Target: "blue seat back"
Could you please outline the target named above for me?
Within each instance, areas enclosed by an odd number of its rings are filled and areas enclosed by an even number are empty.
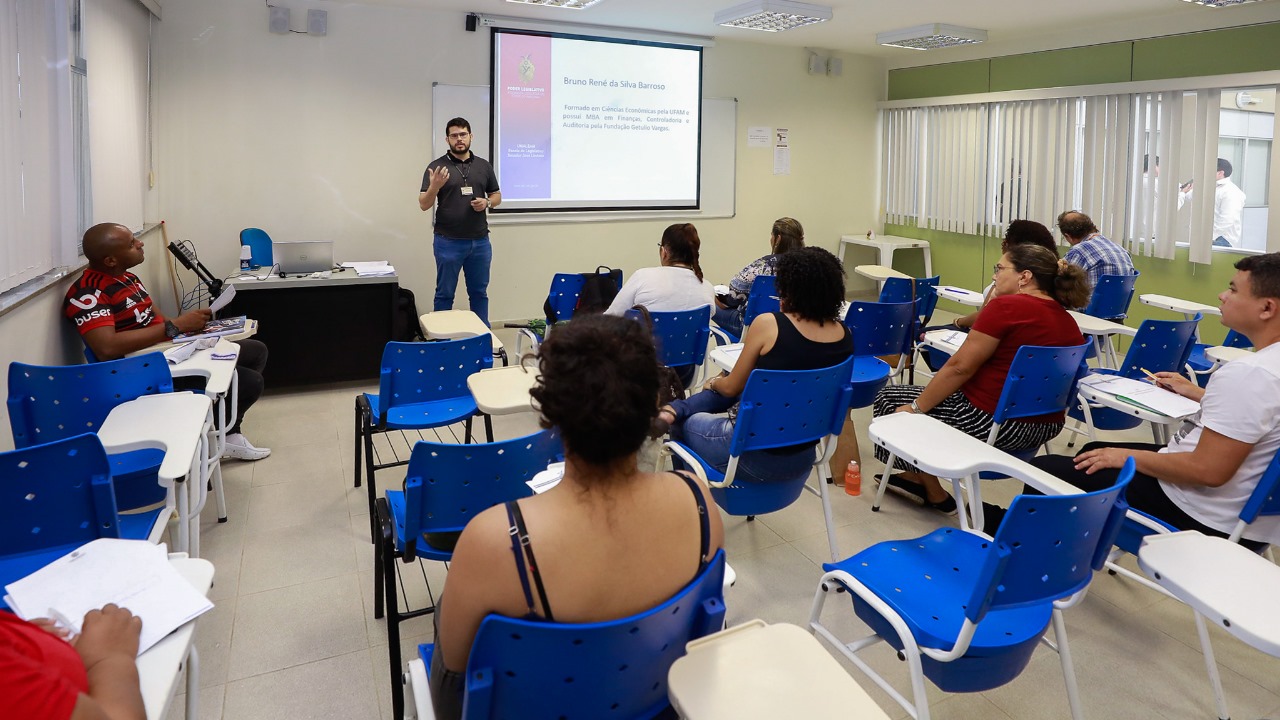
[[[841,432],[852,392],[851,381],[854,360],[850,357],[838,365],[822,369],[789,371],[755,369],[750,374],[742,394],[730,448],[731,456],[741,456],[744,452],[796,445],[819,440],[831,434],[837,435]]]
[[[1074,400],[1077,381],[1089,371],[1084,359],[1092,343],[1091,338],[1081,345],[1062,347],[1036,346],[1022,346],[1016,354],[1005,381],[994,415],[994,422],[1003,424],[1005,420],[1064,412]]]
[[[87,432],[96,433],[112,408],[142,396],[172,391],[172,379],[167,362],[162,353],[154,352],[128,358],[75,366],[39,366],[13,362],[9,366],[7,404],[15,448],[21,448],[71,437]]]
[[[120,538],[116,505],[106,452],[95,434],[85,433],[55,441],[0,453],[0,555],[17,555],[64,545],[78,545],[100,538]]]
[[[385,425],[387,412],[393,407],[460,397],[471,397],[466,381],[470,375],[492,366],[492,339],[487,334],[467,338],[434,342],[387,342],[381,361],[379,393],[379,425]]]
[[[553,277],[547,300],[547,305],[554,313],[557,321],[571,320],[585,281],[584,276],[580,273],[556,273]]]
[[[262,266],[271,267],[274,263],[273,259],[272,240],[266,232],[258,228],[244,228],[240,234],[240,242],[242,246],[246,245],[251,248],[252,260],[252,267],[256,268]]]
[[[772,275],[758,275],[753,281],[743,312],[743,328],[748,327],[758,315],[768,313],[780,311],[780,301],[777,296],[776,283],[776,277]]]
[[[692,310],[664,312],[649,312],[659,362],[669,367],[677,367],[702,364],[705,358],[710,334],[710,305],[704,305]],[[634,310],[627,310],[627,317],[637,320],[641,320],[641,312]]]
[[[918,335],[918,329],[928,325],[936,306],[938,299],[936,290],[940,280],[940,275],[927,278],[889,278],[885,280],[879,296],[879,302],[886,303],[913,302],[915,307],[917,325],[911,332],[912,339]]]
[[[627,618],[605,622],[574,624],[540,622],[490,615],[483,620],[475,638],[468,661],[463,717],[472,720],[495,718],[521,718],[525,720],[556,720],[562,718],[651,718],[668,709],[667,675],[673,662],[685,654],[685,643],[722,629],[724,618],[723,589],[724,553],[721,549],[704,570],[670,599],[649,610]]]
[[[1131,275],[1102,275],[1094,288],[1088,305],[1083,312],[1089,315],[1105,319],[1124,319],[1134,294],[1136,281],[1140,273],[1136,271]]]
[[[1267,516],[1280,514],[1280,452],[1278,452],[1266,469],[1238,517],[1246,523],[1252,523],[1260,515]]]
[[[913,312],[914,304],[910,301],[898,302],[854,302],[850,304],[844,320],[852,335],[855,357],[894,355],[904,352],[911,340],[911,331],[915,322]]]
[[[1128,458],[1119,474],[1116,484],[1109,488],[1085,494],[1056,496],[1020,495],[1014,499],[995,536],[965,611],[965,616],[976,623],[990,610],[1023,607],[1068,597],[1086,586],[1095,572],[1103,567],[1108,553],[1118,534],[1127,508],[1122,496],[1134,473],[1134,459]]]
[[[1237,348],[1249,348],[1253,346],[1252,341],[1247,337],[1233,329],[1229,329],[1222,344],[1223,346]]]
[[[405,483],[405,560],[414,557],[413,543],[423,533],[460,532],[472,518],[489,507],[534,494],[526,483],[562,456],[563,452],[558,434],[551,430],[544,430],[527,436],[499,442],[476,444],[446,444],[424,441],[415,442],[409,461]]]
[[[1118,370],[1119,375],[1140,380],[1147,378],[1144,369],[1153,372],[1171,372],[1182,373],[1193,348],[1197,324],[1201,318],[1200,313],[1190,320],[1144,320],[1139,327]]]

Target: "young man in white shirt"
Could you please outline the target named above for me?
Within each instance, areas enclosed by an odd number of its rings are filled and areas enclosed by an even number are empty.
[[[1200,388],[1177,373],[1156,373],[1160,385],[1201,403],[1201,412],[1186,421],[1167,445],[1090,443],[1075,457],[1042,455],[1031,462],[1087,492],[1111,486],[1128,456],[1135,457],[1137,472],[1126,493],[1130,506],[1150,514],[1178,528],[1226,537],[1234,527],[1242,508],[1280,447],[1280,252],[1246,257],[1235,264],[1237,271],[1227,290],[1219,295],[1223,325],[1249,337],[1257,352],[1225,365],[1213,374],[1206,388]],[[1244,531],[1245,544],[1280,543],[1280,516],[1260,517]]]

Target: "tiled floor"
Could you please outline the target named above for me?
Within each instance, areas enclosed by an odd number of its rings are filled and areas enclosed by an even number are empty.
[[[227,462],[224,467],[230,522],[218,525],[209,510],[203,530],[203,554],[215,564],[214,611],[200,619],[196,636],[201,656],[201,719],[243,720],[309,718],[368,720],[391,717],[385,624],[372,618],[372,560],[365,491],[352,488],[352,404],[359,385],[270,393],[253,409],[245,428],[255,443],[273,448],[272,457],[256,463]],[[1086,713],[1091,720],[1116,719],[1206,720],[1213,717],[1212,700],[1189,609],[1130,582],[1099,574],[1083,604],[1067,612],[1067,624]],[[795,506],[752,522],[726,517],[726,548],[739,580],[726,599],[731,624],[755,618],[805,625],[827,546],[819,501],[806,494]],[[1069,717],[1057,654],[1042,646],[1023,675],[1001,689],[974,695],[947,695],[931,687],[934,717],[944,720],[1049,720]],[[1280,715],[1280,663],[1219,632],[1213,634],[1229,703],[1236,719]],[[952,520],[889,497],[882,512],[872,515],[868,497],[833,496],[840,550],[847,555],[880,540],[918,536]],[[823,618],[846,638],[862,630],[846,604],[831,601]],[[906,691],[906,667],[882,646],[869,657]],[[497,437],[510,437],[536,429],[531,415],[495,419]],[[431,636],[430,620],[409,621],[401,632],[406,653]],[[893,718],[907,715],[855,671],[851,671]],[[993,482],[983,493],[1003,502],[1016,490],[1012,483]],[[403,477],[392,470],[379,474],[380,485],[398,484]],[[178,696],[169,717],[183,719],[185,697]],[[865,478],[880,469],[867,452]],[[864,449],[869,411],[862,412],[860,426]],[[428,569],[438,587],[444,570],[437,565]],[[1114,435],[1145,440],[1143,431]],[[839,698],[833,698],[832,716],[839,717]],[[1063,453],[1064,439],[1051,447]]]

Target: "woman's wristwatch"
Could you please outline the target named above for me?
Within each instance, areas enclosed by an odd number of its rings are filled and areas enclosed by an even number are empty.
[[[913,400],[910,404],[910,408],[912,413],[917,414],[924,414],[924,412],[918,405],[917,400]]]

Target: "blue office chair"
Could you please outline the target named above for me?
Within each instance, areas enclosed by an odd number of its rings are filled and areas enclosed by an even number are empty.
[[[434,612],[436,604],[428,582],[427,589],[432,605],[421,609],[400,611],[396,589],[396,559],[409,562],[418,557],[443,562],[451,561],[455,539],[471,519],[489,507],[533,495],[527,481],[563,456],[560,439],[554,431],[546,430],[521,438],[483,444],[445,444],[420,441],[413,446],[403,490],[388,490],[375,508],[381,537],[375,544],[375,618],[382,618],[385,600],[393,698],[396,717],[402,717],[403,699],[400,675],[402,671],[399,626],[402,621]]]
[[[852,392],[851,381],[854,359],[850,358],[836,366],[814,370],[789,371],[756,369],[751,372],[741,396],[726,469],[722,471],[710,465],[682,443],[669,441],[665,444],[709,485],[714,500],[727,514],[748,517],[778,511],[792,504],[805,489],[821,498],[832,558],[838,557],[826,480],[830,477],[828,465],[833,448],[831,438],[840,434]],[[734,483],[740,457],[747,453],[814,442],[818,444],[814,466],[818,473],[817,491],[807,484],[808,476],[764,483]]]
[[[686,643],[722,629],[724,618],[723,591],[724,553],[721,549],[701,573],[669,600],[649,610],[630,617],[604,622],[575,624],[542,622],[490,615],[482,621],[469,655],[462,717],[466,720],[521,718],[529,720],[556,720],[562,718],[653,718],[669,711],[667,676],[672,664],[685,653]],[[429,669],[435,646],[420,645],[420,662]],[[414,686],[415,695],[422,696],[427,689]]]
[[[1205,343],[1195,342],[1187,362],[1187,367],[1193,380],[1202,387],[1206,385],[1210,376],[1215,369],[1215,364],[1205,356],[1205,350],[1213,345]],[[1235,348],[1247,348],[1252,347],[1252,342],[1245,336],[1233,330],[1229,329],[1224,340],[1220,345]]]
[[[377,528],[374,507],[377,496],[375,474],[377,470],[408,464],[408,457],[401,459],[395,442],[386,443],[390,459],[384,459],[374,445],[374,435],[396,431],[433,429],[465,421],[465,443],[472,442],[472,419],[479,411],[467,385],[469,375],[492,366],[492,343],[488,334],[463,339],[420,343],[390,342],[385,346],[381,362],[378,393],[362,393],[355,398],[355,488],[362,484],[362,460],[368,479],[368,507],[370,512],[371,542],[376,542]],[[488,439],[492,440],[491,420],[485,416]]]
[[[1082,718],[1061,610],[1079,601],[1095,570],[1101,569],[1125,513],[1123,493],[1134,473],[1134,461],[1129,458],[1112,488],[1082,495],[1050,496],[1019,495],[1013,502],[993,541],[984,535],[947,527],[913,540],[881,542],[843,561],[825,564],[810,619],[811,628],[885,689],[890,686],[856,653],[881,641],[889,643],[909,665],[914,705],[894,691],[895,699],[916,719],[930,719],[925,683],[926,677],[945,692],[980,692],[1007,684],[1022,672],[1052,621],[1073,718]],[[872,634],[847,645],[819,621],[831,589],[849,590],[856,615],[871,628]]]
[[[1132,275],[1102,275],[1094,288],[1088,305],[1083,312],[1094,317],[1120,322],[1127,317],[1127,311],[1135,292],[1135,284],[1140,274],[1136,269]]]
[[[1007,374],[986,442],[995,447],[1002,425],[1011,420],[1064,412],[1075,401],[1078,382],[1090,370],[1084,360],[1092,344],[1092,338],[1082,344],[1062,347],[1040,346],[1022,346],[1018,350]],[[972,514],[972,527],[983,528],[981,491],[979,480],[1006,477],[1001,474],[983,472],[963,484],[968,499],[957,497],[957,502],[964,500]],[[888,483],[888,471],[878,486],[872,509],[878,511]],[[1025,461],[1035,456],[1039,447],[1009,453]],[[891,469],[895,462],[895,457],[891,454],[885,467]]]
[[[269,268],[273,266],[273,259],[272,240],[266,232],[258,228],[244,228],[240,234],[240,244],[249,246],[251,250],[251,269],[257,269],[264,266]]]
[[[7,405],[15,448],[21,448],[68,438],[86,432],[96,432],[115,406],[146,395],[173,392],[172,379],[167,362],[162,353],[154,352],[124,359],[71,366],[37,366],[14,362],[9,367]],[[168,491],[158,483],[158,470],[164,455],[164,450],[146,449],[109,455],[110,469],[115,489],[117,508],[128,511],[164,501]]]
[[[536,352],[544,338],[545,334],[551,332],[551,328],[557,324],[571,320],[575,312],[588,273],[556,273],[553,277],[549,291],[543,307],[546,323],[544,334],[541,335],[528,327],[520,327],[517,333],[516,350],[517,357],[523,356],[526,351]],[[611,272],[620,291],[623,283],[623,275],[621,269],[612,269]],[[528,347],[523,346],[527,341]]]
[[[84,433],[66,438],[0,453],[0,587],[24,577],[90,541],[101,538],[148,539],[157,524],[162,530],[167,515],[163,509],[128,515],[118,515],[108,457],[96,435]],[[8,607],[0,601],[0,610]]]
[[[852,302],[843,321],[851,331],[854,347],[854,360],[850,409],[869,407],[876,396],[902,368],[911,344],[911,331],[915,325],[914,303],[910,301],[892,303],[876,302]],[[898,355],[900,359],[896,368],[890,366],[878,357]]]
[[[1137,330],[1119,369],[1095,368],[1094,373],[1121,376],[1137,380],[1146,380],[1144,369],[1153,372],[1184,372],[1194,342],[1196,327],[1202,316],[1198,314],[1192,320],[1144,320]],[[1092,440],[1095,430],[1122,430],[1137,427],[1144,421],[1139,418],[1112,408],[1093,405],[1081,401],[1072,403],[1067,415],[1076,422],[1069,430],[1077,434],[1084,433],[1080,428],[1083,424],[1089,428],[1087,432]]]
[[[780,301],[777,296],[776,283],[776,277],[772,275],[758,275],[753,281],[744,309],[743,318],[743,334],[758,315],[780,311]],[[741,335],[736,335],[715,325],[711,333],[717,337],[717,345],[730,344],[741,342]]]
[[[711,309],[708,304],[691,310],[663,312],[628,310],[625,316],[642,321],[646,313],[654,337],[659,362],[678,371],[686,387],[694,387],[698,385],[697,371],[701,368],[705,360],[710,332]]]

